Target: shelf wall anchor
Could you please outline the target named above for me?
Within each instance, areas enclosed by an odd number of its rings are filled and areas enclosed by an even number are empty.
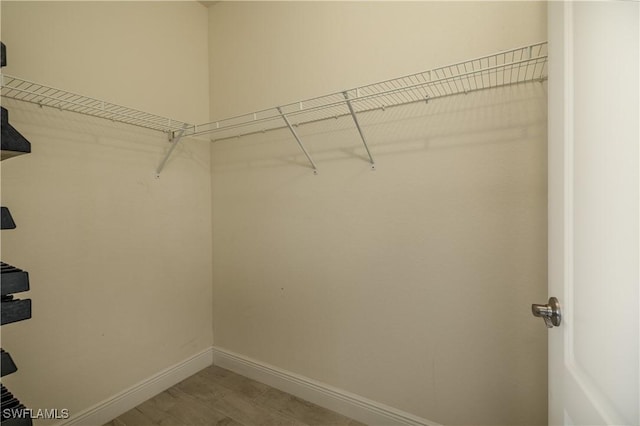
[[[169,140],[171,140],[171,146],[165,155],[165,156],[158,167],[156,171],[156,178],[159,178],[160,174],[165,167],[166,163],[183,136],[185,131],[188,126],[186,123],[181,130],[179,130],[177,134],[173,134],[173,137]]]
[[[283,110],[279,107],[276,108],[296,140],[298,144],[310,163],[313,169],[314,174],[318,173],[316,164],[312,159],[310,155],[305,148],[296,132],[286,116],[282,111]]]
[[[370,161],[372,171],[375,170],[375,163],[373,159],[367,143],[363,132],[361,128],[354,109],[348,96],[348,92],[344,91],[343,94],[345,98],[347,105],[361,138]]]

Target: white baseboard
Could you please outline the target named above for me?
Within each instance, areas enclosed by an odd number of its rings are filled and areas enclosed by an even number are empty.
[[[79,413],[72,414],[70,418],[58,423],[57,426],[75,426],[102,425],[212,364],[225,368],[349,417],[369,425],[439,426],[439,424],[314,380],[249,358],[218,347],[211,347],[200,352]]]
[[[77,414],[72,413],[70,417],[56,426],[67,426],[76,425],[80,426],[95,425],[102,425],[106,423],[192,375],[213,364],[213,355],[212,348],[208,348],[146,379],[123,391]]]
[[[368,399],[308,378],[217,347],[213,347],[213,364],[232,371],[286,392],[369,425],[383,425],[440,426],[436,423],[411,414]]]

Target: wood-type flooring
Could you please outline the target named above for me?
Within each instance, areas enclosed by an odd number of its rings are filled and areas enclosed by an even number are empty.
[[[113,420],[104,426],[197,426],[201,425],[258,426],[362,426],[363,424],[279,390],[216,366],[211,366],[188,378]]]

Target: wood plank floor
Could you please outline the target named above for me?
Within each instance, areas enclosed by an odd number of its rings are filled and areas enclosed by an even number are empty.
[[[294,396],[219,367],[211,366],[194,375],[109,422],[104,426],[194,426],[198,425],[259,426],[275,425],[290,426],[362,426],[363,424]]]

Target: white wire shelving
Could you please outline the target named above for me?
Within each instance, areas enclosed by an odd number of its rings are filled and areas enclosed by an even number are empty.
[[[358,120],[358,115],[370,111],[436,99],[459,94],[534,81],[544,81],[547,77],[547,42],[541,42],[405,76],[318,97],[186,128],[183,135],[188,136],[211,135],[212,141],[234,138],[279,129],[289,129],[305,154],[315,173],[317,168],[296,132],[294,128],[305,124],[351,115],[368,155],[372,168],[376,167]]]
[[[8,75],[2,75],[1,97],[37,104],[42,107],[50,107],[58,109],[101,118],[117,122],[133,125],[166,133],[171,136],[185,127],[192,127],[194,125],[112,103],[63,90]]]
[[[234,138],[280,129],[288,128],[308,160],[314,172],[317,173],[317,167],[296,131],[297,126],[351,115],[366,150],[372,170],[375,164],[364,134],[357,117],[366,112],[436,99],[460,94],[535,81],[544,81],[547,77],[547,42],[540,42],[413,74],[318,97],[203,124],[195,125],[164,117],[7,75],[1,75],[1,93],[3,97],[101,118],[159,131],[167,134],[173,143],[156,171],[159,175],[176,146],[182,137],[209,135],[212,141]]]

